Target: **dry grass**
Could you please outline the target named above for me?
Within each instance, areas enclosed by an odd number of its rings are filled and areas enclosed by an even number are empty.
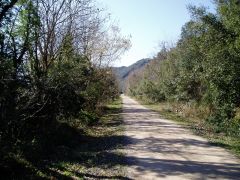
[[[167,102],[159,103],[150,103],[142,100],[138,100],[141,104],[155,111],[160,113],[161,116],[167,119],[172,120],[190,129],[196,134],[204,137],[208,139],[212,144],[223,147],[231,151],[240,158],[240,138],[232,135],[228,135],[224,133],[219,133],[215,131],[215,127],[210,124],[205,120],[208,117],[210,112],[208,108],[206,107],[201,106],[197,106],[197,104],[193,103],[171,103]],[[237,112],[235,117],[234,120],[235,121],[240,124],[240,108],[235,111]]]

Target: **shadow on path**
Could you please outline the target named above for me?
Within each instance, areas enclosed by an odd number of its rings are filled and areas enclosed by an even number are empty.
[[[149,177],[146,175],[151,174],[149,179],[164,178],[169,178],[169,177],[186,179],[190,178],[197,179],[206,179],[210,178],[227,179],[240,179],[240,165],[235,157],[219,147],[211,145],[209,142],[200,137],[193,135],[190,131],[175,123],[161,118],[159,114],[155,112],[145,108],[126,96],[123,97],[124,102],[123,115],[127,133],[125,138],[126,142],[125,147],[127,154],[126,161],[129,166],[130,173],[130,177],[142,178]]]

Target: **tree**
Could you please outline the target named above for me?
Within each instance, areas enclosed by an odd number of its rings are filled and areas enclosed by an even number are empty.
[[[122,37],[118,28],[107,28],[108,22],[106,17],[102,16],[102,10],[97,8],[92,0],[39,0],[33,1],[29,0],[11,1],[5,1],[0,2],[0,64],[0,109],[1,115],[0,123],[1,147],[7,147],[13,151],[24,146],[34,149],[32,142],[37,138],[39,144],[43,144],[51,138],[57,130],[59,121],[63,121],[67,119],[84,119],[85,113],[98,114],[104,104],[118,95],[116,84],[108,67],[109,63],[119,57],[130,45],[129,41],[126,37]],[[39,150],[44,147],[38,147]]]
[[[224,1],[220,0],[216,1],[217,13],[215,14],[209,12],[203,7],[197,7],[189,6],[189,10],[191,14],[191,20],[183,26],[180,40],[175,47],[167,51],[165,56],[161,55],[164,49],[159,52],[157,57],[143,71],[144,76],[137,77],[131,76],[130,79],[134,79],[133,82],[129,81],[130,92],[133,91],[135,96],[141,95],[150,100],[159,102],[163,100],[194,104],[196,106],[206,106],[209,112],[208,116],[208,120],[221,131],[226,131],[230,130],[236,133],[239,125],[234,124],[232,119],[235,115],[235,109],[240,106],[240,82],[239,78],[240,70],[239,42],[240,25],[239,16],[240,10],[239,1],[235,0]]]

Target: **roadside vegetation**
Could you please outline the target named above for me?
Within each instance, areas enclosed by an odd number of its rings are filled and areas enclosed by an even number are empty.
[[[109,138],[104,138],[110,131],[108,125],[103,123],[103,119],[112,119],[111,115],[106,118],[105,105],[120,97],[119,96],[117,84],[110,67],[111,63],[122,55],[130,46],[129,38],[122,36],[118,27],[113,24],[102,8],[97,7],[94,0],[4,0],[0,2],[0,155],[0,163],[1,179],[25,179],[39,177],[54,178],[62,174],[68,176],[75,174],[64,168],[79,164],[86,163],[93,166],[95,162],[92,152],[96,153],[107,144],[112,148]],[[76,151],[76,147],[84,149],[85,156],[82,150]],[[88,160],[86,152],[90,152]],[[86,172],[85,169],[77,172]]]
[[[189,129],[195,134],[207,138],[211,144],[225,148],[229,150],[233,153],[240,158],[240,141],[238,136],[233,136],[223,132],[217,132],[214,128],[211,123],[208,123],[205,119],[201,118],[200,118],[195,114],[189,114],[191,110],[188,113],[178,112],[178,108],[175,107],[180,105],[179,104],[164,102],[155,103],[151,102],[138,98],[136,98],[136,100],[146,107],[154,111],[159,113],[162,118],[166,118],[167,119],[172,120],[184,127]]]
[[[126,176],[126,171],[125,167],[126,163],[124,157],[123,150],[124,141],[122,119],[120,113],[122,109],[121,99],[119,98],[103,108],[104,115],[100,117],[100,119],[90,125],[72,123],[72,121],[68,123],[64,122],[59,125],[58,132],[55,132],[54,141],[50,141],[53,148],[49,151],[50,147],[45,147],[47,151],[47,154],[39,152],[39,150],[35,149],[34,150],[30,149],[24,154],[9,153],[9,156],[5,156],[1,163],[1,176],[5,179],[89,179],[124,179]]]
[[[157,104],[157,106],[153,105],[154,110],[156,108],[167,117],[186,122],[192,126],[199,133],[205,135],[220,144],[240,154],[240,62],[240,23],[239,18],[240,8],[239,1],[235,0],[221,1],[223,0],[215,0],[216,9],[216,13],[208,12],[206,8],[202,7],[188,6],[191,16],[191,20],[182,27],[181,37],[175,46],[169,46],[165,43],[163,43],[161,50],[143,70],[133,72],[128,78],[126,85],[126,93],[145,102]]]

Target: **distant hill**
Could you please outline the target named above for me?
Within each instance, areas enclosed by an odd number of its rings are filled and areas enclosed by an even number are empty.
[[[116,76],[118,80],[121,92],[122,91],[124,91],[125,83],[125,81],[130,74],[134,71],[142,68],[147,64],[149,63],[150,59],[146,58],[148,59],[142,59],[133,64],[129,66],[116,67],[112,67],[113,72]]]

